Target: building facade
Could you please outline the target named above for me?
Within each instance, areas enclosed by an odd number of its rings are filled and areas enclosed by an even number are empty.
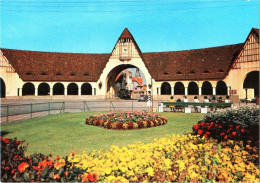
[[[99,99],[114,98],[115,94],[115,84],[116,78],[121,71],[130,68],[137,68],[141,70],[144,75],[147,85],[147,90],[152,92],[153,100],[168,100],[171,95],[181,98],[185,95],[192,99],[194,95],[202,96],[209,95],[225,96],[230,94],[234,101],[243,98],[255,98],[259,93],[259,29],[253,28],[249,33],[244,43],[217,47],[191,50],[164,52],[142,53],[130,32],[125,28],[114,47],[111,53],[107,54],[62,53],[52,52],[45,52],[5,49],[1,49],[0,71],[1,75],[1,98],[37,98],[56,99],[73,98],[89,100],[92,99]]]

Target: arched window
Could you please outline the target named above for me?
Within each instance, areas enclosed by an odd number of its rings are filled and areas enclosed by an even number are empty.
[[[171,95],[171,87],[169,83],[168,82],[164,82],[163,84],[162,82],[161,89],[161,95]]]
[[[207,81],[205,81],[204,83],[203,81],[202,90],[202,95],[212,95],[213,93],[213,91],[211,83]]]
[[[75,83],[70,83],[67,88],[67,94],[70,95],[78,95],[78,85]]]
[[[81,87],[81,95],[92,95],[92,86],[88,83],[84,83]]]
[[[1,80],[1,94],[0,98],[5,98],[6,94],[5,95],[6,91],[6,87],[4,82],[2,78],[0,78]]]
[[[223,81],[218,81],[216,88],[216,95],[227,95],[227,87],[225,82]]]
[[[188,86],[188,95],[198,95],[199,91],[198,93],[198,87],[197,83],[193,82],[190,82]]]
[[[23,96],[28,95],[35,95],[35,86],[31,83],[25,83],[23,86],[22,90],[22,94]]]
[[[184,86],[182,82],[176,82],[175,85],[174,90],[174,94],[177,95],[184,95],[185,93],[185,91]]]
[[[38,87],[38,95],[49,95],[50,91],[50,87],[49,84],[45,83],[41,83]]]
[[[56,83],[55,85],[54,83],[53,90],[53,95],[64,95],[64,85],[61,83]]]
[[[250,88],[250,89],[254,89],[254,96],[255,98],[258,94],[259,97],[259,71],[251,71],[253,72],[249,72],[246,77],[243,84],[243,88],[245,89]]]

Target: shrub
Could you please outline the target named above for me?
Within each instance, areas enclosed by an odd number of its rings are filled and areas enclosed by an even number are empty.
[[[193,126],[193,130],[194,134],[198,134],[205,137],[211,137],[219,140],[220,141],[225,141],[230,139],[235,140],[242,140],[246,144],[247,141],[252,141],[250,142],[258,144],[259,134],[259,114],[260,108],[256,106],[242,106],[244,107],[239,107],[231,109],[227,109],[221,110],[215,113],[211,113],[203,119]]]

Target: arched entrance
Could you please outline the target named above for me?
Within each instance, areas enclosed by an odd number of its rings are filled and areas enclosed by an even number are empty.
[[[213,89],[211,83],[207,81],[205,81],[204,83],[203,81],[202,88],[202,95],[212,95],[213,93]]]
[[[22,96],[31,95],[35,95],[35,86],[31,83],[26,83],[23,85],[22,92]]]
[[[61,83],[56,83],[55,85],[54,83],[53,90],[53,95],[64,95],[64,85]]]
[[[83,85],[82,83],[81,90],[81,95],[92,95],[92,86],[88,83],[84,83]]]
[[[243,84],[243,88],[246,90],[251,89],[255,90],[253,92],[254,96],[253,97],[259,96],[259,71],[251,71],[253,72],[249,72],[246,77]],[[246,96],[246,97],[247,98],[249,96]],[[247,94],[247,90],[246,93]]]
[[[198,93],[198,87],[197,83],[193,82],[190,82],[188,86],[188,95],[198,95],[199,91]]]
[[[176,82],[174,88],[174,94],[177,95],[184,95],[185,94],[185,90],[184,86],[182,82]]]
[[[1,94],[0,98],[5,98],[6,96],[6,87],[4,82],[2,78],[0,78],[1,80]]]
[[[171,87],[169,83],[168,82],[164,82],[163,84],[162,82],[161,89],[161,95],[171,95]]]
[[[146,89],[143,88],[143,84],[147,82],[146,78],[144,73],[135,66],[130,64],[122,64],[113,68],[108,74],[106,78],[106,82],[104,86],[102,82],[98,83],[98,87],[102,90],[103,87],[105,87],[106,95],[106,98],[120,98],[122,99],[137,98],[142,94],[146,94]]]
[[[70,95],[78,95],[78,85],[75,83],[70,83],[67,88],[67,94]]]
[[[38,87],[38,95],[49,95],[50,93],[50,88],[49,84],[45,83],[41,83]]]
[[[216,88],[216,95],[227,95],[227,87],[225,82],[223,81],[218,81]]]

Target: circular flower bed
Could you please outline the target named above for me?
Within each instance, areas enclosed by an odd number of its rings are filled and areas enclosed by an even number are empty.
[[[91,125],[100,126],[109,129],[117,129],[121,130],[121,129],[125,130],[132,129],[136,129],[154,127],[166,124],[167,123],[167,119],[161,116],[160,114],[152,113],[144,112],[146,111],[140,112],[135,111],[133,112],[128,112],[112,113],[114,112],[104,114],[96,115],[92,116],[92,115],[87,118],[86,119],[86,124]]]

